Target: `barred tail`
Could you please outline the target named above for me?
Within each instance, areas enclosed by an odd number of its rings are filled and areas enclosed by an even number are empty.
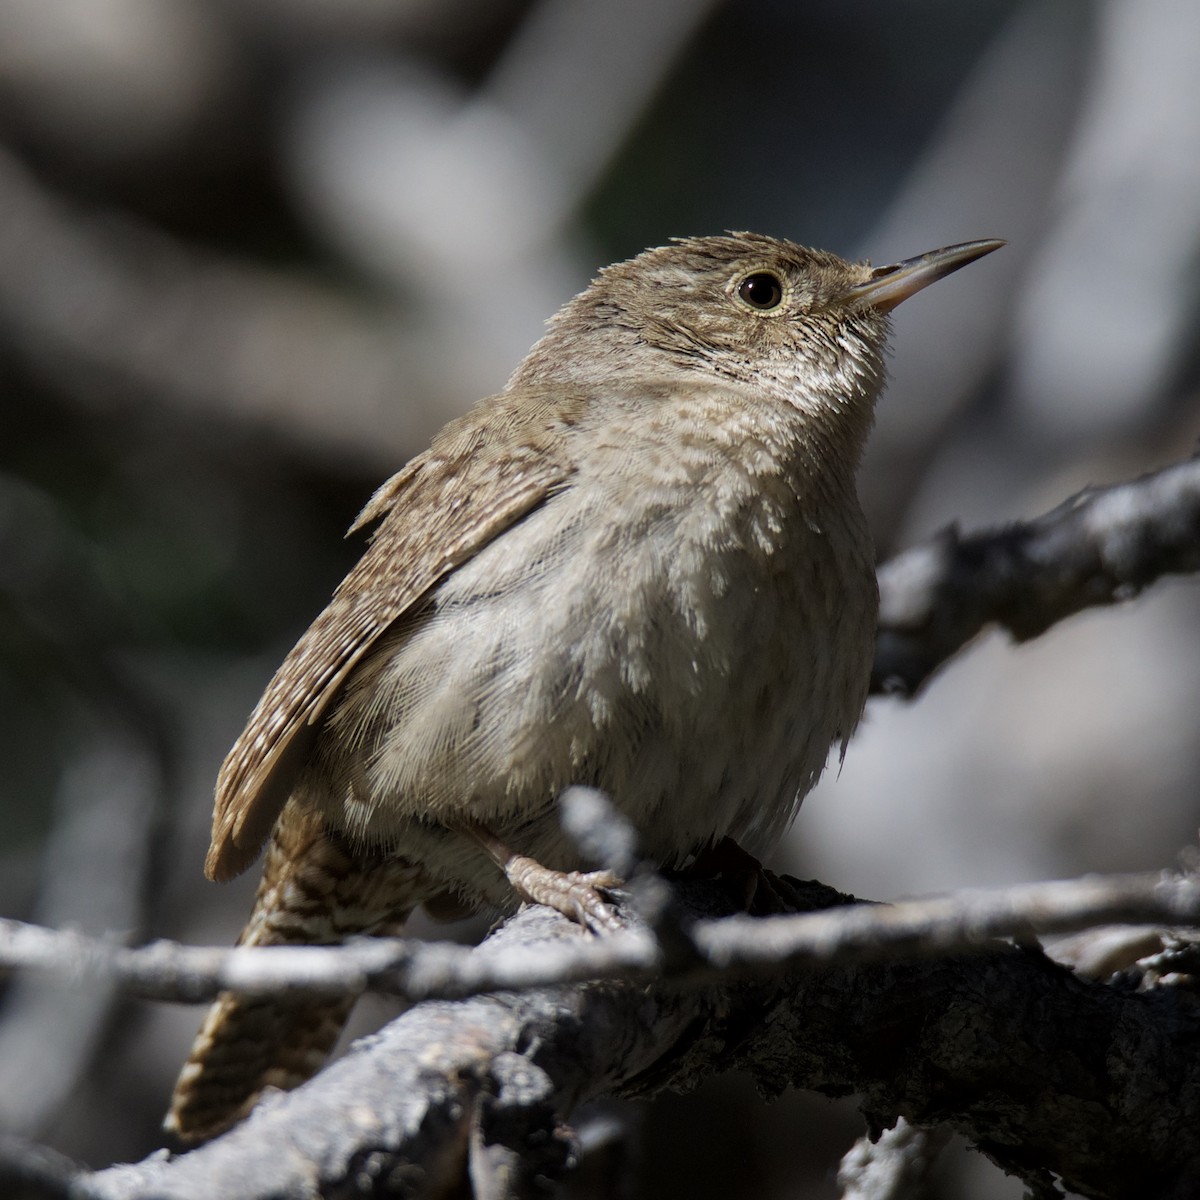
[[[351,1012],[357,997],[317,1001],[282,1001],[224,993],[211,1007],[177,1083],[164,1127],[190,1145],[218,1135],[247,1115],[267,1087],[290,1089],[304,1082],[321,1068]]]
[[[199,1143],[220,1133],[246,1116],[267,1087],[291,1089],[318,1072],[351,1012],[357,996],[318,999],[245,996],[225,992],[211,1006],[177,1082],[164,1127],[187,1143]],[[326,831],[318,818],[289,805],[281,816],[267,853],[264,872],[252,914],[238,945],[335,944],[353,935],[391,933],[417,905],[435,893],[418,867],[399,859],[353,853],[340,839]]]

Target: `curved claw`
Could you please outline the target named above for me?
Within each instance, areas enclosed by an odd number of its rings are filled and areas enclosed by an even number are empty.
[[[622,886],[623,881],[611,871],[579,872],[563,872],[551,869],[526,856],[514,855],[504,865],[505,874],[517,895],[527,902],[545,905],[576,921],[591,933],[616,932],[625,926],[616,910],[603,896],[604,891]]]

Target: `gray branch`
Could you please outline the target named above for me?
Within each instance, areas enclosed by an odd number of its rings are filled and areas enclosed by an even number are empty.
[[[1108,925],[1200,925],[1200,878],[1147,873],[978,890],[890,904],[846,903],[819,911],[760,917],[733,915],[683,925],[687,951],[668,954],[656,933],[641,924],[603,938],[559,938],[549,945],[490,939],[480,948],[411,939],[363,939],[343,946],[191,947],[165,940],[134,948],[68,931],[54,930],[10,919],[0,919],[0,968],[57,973],[77,984],[99,980],[146,999],[195,1003],[211,1000],[224,989],[250,994],[346,995],[372,991],[418,1001],[465,998],[488,992],[603,981],[702,980],[728,975],[776,974],[780,969],[922,958],[975,951],[994,937],[1023,939]]]
[[[953,526],[929,541],[901,553],[879,569],[881,607],[872,690],[912,697],[936,670],[988,625],[1006,628],[1019,642],[1034,638],[1064,618],[1091,607],[1126,601],[1163,576],[1200,570],[1200,459],[1194,458],[1124,484],[1086,490],[1032,521],[964,536]]]
[[[860,1138],[841,1160],[838,1177],[842,1200],[901,1200],[921,1194],[939,1154],[950,1136],[944,1128],[928,1129],[912,1125],[901,1117],[892,1128],[885,1130],[873,1141],[868,1137]]]
[[[270,1098],[244,1124],[196,1151],[75,1177],[73,1195],[80,1200],[192,1197],[283,1198],[364,1194],[444,1195],[468,1175],[486,1194],[529,1195],[566,1173],[578,1150],[565,1122],[579,1105],[602,1094],[644,1098],[666,1088],[688,1089],[718,1071],[747,1070],[768,1096],[792,1085],[832,1095],[857,1094],[875,1134],[902,1116],[914,1125],[944,1125],[965,1135],[1006,1168],[1045,1192],[1052,1172],[1072,1189],[1097,1197],[1194,1195],[1200,1181],[1200,1004],[1185,988],[1139,992],[1082,981],[1038,952],[993,944],[957,958],[841,962],[687,985],[630,978],[418,1004],[298,1091]],[[470,955],[477,961],[555,953],[585,941],[570,923],[542,909],[526,909]],[[679,903],[698,922],[716,916],[717,889],[689,884]],[[797,888],[808,907],[839,906],[845,898],[817,884]],[[507,1191],[494,1191],[507,1171]]]

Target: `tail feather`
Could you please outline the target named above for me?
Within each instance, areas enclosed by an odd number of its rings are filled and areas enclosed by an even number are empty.
[[[224,993],[211,1007],[188,1060],[178,1078],[165,1128],[189,1144],[203,1142],[221,1133],[248,1115],[266,1088],[292,1089],[318,1072],[337,1039],[358,997],[330,1000],[281,1000]]]
[[[327,998],[241,996],[227,991],[212,1004],[176,1085],[165,1128],[189,1144],[209,1139],[244,1118],[268,1086],[289,1090],[318,1072],[350,1014],[358,996]],[[419,903],[438,892],[416,865],[400,859],[354,853],[340,840],[326,831],[318,818],[289,805],[280,819],[270,845],[254,909],[239,941],[239,945],[335,944],[353,935],[391,933]]]

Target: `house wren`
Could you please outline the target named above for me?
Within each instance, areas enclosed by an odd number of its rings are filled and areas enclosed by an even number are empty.
[[[572,783],[600,787],[636,826],[646,855],[674,866],[726,836],[758,854],[777,840],[822,769],[831,746],[853,732],[867,697],[877,600],[872,545],[855,492],[855,474],[883,378],[889,310],[916,291],[1003,244],[978,240],[877,269],[757,234],[679,240],[610,267],[559,312],[503,390],[444,428],[425,451],[379,489],[353,526],[377,525],[369,548],[277,672],[219,773],[207,875],[221,881],[246,869],[270,838],[258,900],[240,944],[321,943],[393,931],[416,906],[511,909],[520,898],[550,903],[600,929],[614,923],[600,876],[585,876],[557,821],[556,796]],[[191,1142],[213,1135],[245,1114],[266,1086],[292,1087],[319,1068],[353,1003],[226,996],[214,1003],[178,1082],[167,1126]]]

